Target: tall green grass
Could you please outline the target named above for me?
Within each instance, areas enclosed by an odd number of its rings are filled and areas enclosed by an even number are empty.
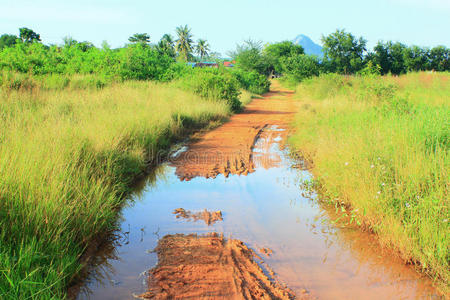
[[[200,127],[227,117],[230,113],[229,105],[224,101],[213,101],[173,87],[173,85],[131,81],[92,88],[70,88],[77,77],[71,77],[67,85],[51,78],[45,78],[36,88],[3,86],[0,92],[0,299],[60,299],[66,296],[66,289],[75,279],[81,267],[80,257],[93,241],[104,233],[113,229],[117,214],[134,179],[141,174],[159,149],[167,148],[176,138],[184,134],[187,127]],[[41,83],[57,81],[51,89]],[[19,78],[16,82],[27,81]]]
[[[348,214],[357,215],[356,222],[374,231],[383,245],[396,249],[405,260],[415,263],[425,272],[433,276],[444,292],[449,292],[449,243],[450,239],[449,216],[449,159],[450,73],[414,73],[398,77],[380,76],[348,77],[330,74],[308,80],[298,85],[296,95],[302,104],[295,123],[296,131],[290,140],[294,148],[300,150],[305,158],[312,162],[312,169],[327,200],[338,205],[349,206]]]

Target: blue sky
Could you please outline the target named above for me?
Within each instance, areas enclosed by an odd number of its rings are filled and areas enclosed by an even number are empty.
[[[337,28],[343,28],[358,36],[365,36],[371,48],[379,40],[391,40],[423,46],[450,45],[450,0],[380,0],[376,1],[352,0],[318,0],[314,1],[292,0],[231,0],[225,1],[203,0],[131,0],[127,1],[111,0],[79,0],[75,1],[39,0],[0,0],[0,34],[7,33],[18,34],[18,27],[29,27],[41,34],[42,42],[60,44],[63,37],[68,35],[80,41],[88,40],[99,46],[104,39],[114,47],[122,46],[130,35],[137,32],[146,32],[150,34],[152,42],[158,41],[165,32],[174,35],[175,26],[187,24],[192,28],[194,39],[203,38],[208,40],[213,50],[224,53],[235,48],[235,44],[249,38],[270,42],[292,39],[299,34],[307,35],[316,42],[320,42],[321,34],[329,34]]]

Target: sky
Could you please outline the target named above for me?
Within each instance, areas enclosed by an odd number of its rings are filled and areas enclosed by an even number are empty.
[[[0,0],[0,33],[18,34],[18,27],[28,27],[40,34],[43,42],[47,44],[62,44],[62,37],[69,36],[80,41],[90,41],[99,47],[104,39],[113,47],[119,47],[127,43],[128,37],[135,33],[149,33],[152,42],[158,41],[165,32],[175,35],[175,27],[187,24],[191,29],[195,40],[202,38],[208,41],[212,50],[224,54],[249,38],[266,42],[274,42],[293,39],[300,34],[304,34],[320,45],[321,36],[332,33],[338,28],[350,32],[358,37],[363,35],[371,49],[379,40],[389,40],[429,47],[440,45],[450,46],[450,0],[318,0],[314,1],[292,0],[229,0],[225,1],[207,0],[130,0],[126,1],[112,0],[78,0],[74,1],[54,0]]]

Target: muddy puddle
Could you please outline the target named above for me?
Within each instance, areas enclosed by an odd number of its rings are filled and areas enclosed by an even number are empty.
[[[235,139],[236,145],[229,147],[239,152],[213,147],[214,155],[205,151],[212,143],[223,144],[219,132],[173,155],[171,162],[163,164],[156,170],[156,176],[134,195],[132,201],[121,213],[121,229],[117,236],[96,258],[97,265],[92,267],[91,274],[81,289],[77,299],[134,299],[139,296],[149,299],[183,298],[190,299],[332,299],[440,299],[429,280],[416,272],[413,267],[406,265],[392,253],[381,251],[373,236],[351,227],[336,226],[333,221],[336,215],[315,202],[315,194],[306,196],[300,183],[312,177],[308,171],[297,168],[298,162],[291,160],[281,145],[287,134],[280,118],[269,123],[250,124],[251,132],[248,138]],[[241,129],[232,127],[223,129],[233,139],[233,133]],[[194,156],[190,150],[198,149]]]

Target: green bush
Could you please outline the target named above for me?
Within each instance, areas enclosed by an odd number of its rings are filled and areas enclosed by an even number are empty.
[[[281,65],[284,70],[284,74],[288,77],[299,82],[303,80],[314,76],[318,76],[320,72],[320,66],[317,57],[309,55],[301,54],[299,55],[285,57],[281,58]]]
[[[49,47],[39,43],[28,44],[18,43],[13,47],[9,47],[0,51],[0,69],[10,71],[35,75],[56,74],[96,74],[106,76],[119,76],[123,79],[154,80],[160,80],[174,61],[173,59],[148,46],[138,44],[115,50],[94,48],[85,48],[81,47],[77,44],[72,46],[66,46],[62,47],[54,46]]]
[[[185,76],[188,76],[194,72],[193,67],[188,65],[184,63],[173,63],[175,64],[171,64],[161,78],[161,81],[165,81],[166,82],[179,79]]]
[[[232,71],[233,76],[235,77],[240,84],[241,88],[242,88],[256,94],[262,94],[269,91],[270,87],[270,82],[267,77],[256,72],[252,70],[248,72],[238,69]]]
[[[173,62],[173,59],[165,55],[161,54],[157,51],[147,46],[138,43],[121,50],[123,61],[120,66],[120,75],[124,80],[128,80],[132,79],[137,80],[162,80],[168,69]]]
[[[181,87],[187,90],[190,90],[201,97],[220,100],[225,100],[233,112],[241,110],[241,104],[239,100],[240,90],[240,83],[228,72],[215,69],[193,69],[193,73],[188,76],[183,77],[180,82]]]

